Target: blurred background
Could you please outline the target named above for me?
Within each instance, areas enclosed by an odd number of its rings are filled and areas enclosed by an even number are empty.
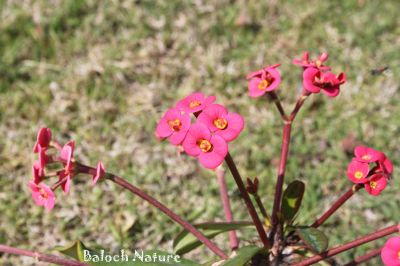
[[[330,237],[330,247],[399,221],[400,182],[396,175],[399,170],[400,98],[399,92],[400,70],[400,1],[228,1],[222,0],[198,1],[75,1],[71,0],[33,1],[0,1],[0,243],[49,253],[54,247],[80,239],[90,247],[102,247],[111,252],[123,248],[132,250],[136,248],[172,250],[172,239],[181,229],[146,203],[111,184],[103,182],[93,188],[87,176],[76,176],[69,196],[65,196],[58,190],[56,207],[50,214],[33,204],[27,184],[31,176],[31,165],[35,158],[32,152],[37,130],[44,126],[51,127],[55,138],[64,143],[70,139],[76,140],[76,157],[84,163],[95,165],[100,158],[108,170],[121,175],[161,201],[187,219],[198,222],[224,219],[214,172],[201,168],[195,159],[185,156],[179,159],[173,146],[157,141],[153,134],[156,123],[166,109],[183,97],[195,91],[217,96],[217,102],[244,116],[246,125],[240,137],[229,146],[243,177],[260,177],[262,200],[271,209],[281,138],[281,122],[274,105],[265,98],[251,99],[247,96],[246,74],[269,64],[281,63],[282,82],[278,92],[287,111],[291,110],[301,88],[301,68],[291,64],[292,59],[301,57],[304,50],[309,50],[313,59],[322,51],[329,52],[328,64],[334,73],[346,72],[348,79],[337,98],[330,99],[321,94],[309,98],[294,124],[286,182],[299,178],[307,184],[306,192],[298,223],[309,224],[351,185],[345,174],[355,144],[365,144],[385,152],[395,165],[395,177],[380,197],[373,197],[362,190],[320,228]],[[248,220],[247,213],[231,176],[227,174],[235,220]],[[382,240],[339,255],[340,263],[383,244]],[[0,265],[32,265],[31,259],[1,255]],[[185,257],[206,262],[212,255],[203,247]],[[240,238],[257,239],[256,231],[248,230],[240,233]],[[229,250],[227,235],[215,239],[221,246]],[[375,259],[368,265],[381,265],[380,259]]]

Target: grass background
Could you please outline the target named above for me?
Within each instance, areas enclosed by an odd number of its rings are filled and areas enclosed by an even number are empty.
[[[243,115],[246,123],[245,131],[229,147],[243,176],[260,177],[263,200],[270,210],[281,138],[281,122],[273,105],[264,99],[250,99],[247,94],[245,74],[269,64],[280,63],[283,82],[278,90],[286,108],[291,109],[301,87],[301,69],[291,64],[291,59],[301,57],[303,50],[309,50],[314,57],[322,50],[331,54],[328,63],[336,74],[343,70],[349,77],[339,97],[332,100],[322,95],[314,95],[306,103],[295,123],[286,180],[302,179],[308,186],[298,222],[308,224],[350,185],[344,172],[350,159],[348,152],[357,143],[363,143],[385,152],[394,162],[398,173],[400,120],[399,89],[400,3],[396,1],[200,1],[72,1],[0,1],[0,137],[0,241],[10,245],[46,252],[80,238],[90,247],[101,246],[114,253],[120,248],[156,248],[172,251],[171,241],[180,228],[147,204],[111,184],[101,183],[93,188],[85,177],[77,177],[68,196],[57,194],[57,206],[53,212],[47,213],[33,204],[27,186],[34,157],[31,152],[38,128],[44,126],[52,127],[55,138],[63,142],[73,138],[77,142],[76,155],[83,162],[94,165],[100,158],[111,172],[118,173],[173,208],[179,214],[194,221],[223,220],[216,181],[213,172],[202,169],[194,159],[184,156],[178,159],[175,149],[166,143],[159,143],[153,135],[155,124],[164,111],[182,97],[195,91],[216,95],[218,102]],[[330,236],[330,247],[399,220],[399,180],[395,178],[380,197],[373,197],[364,192],[359,193],[321,228]],[[235,217],[247,220],[246,212],[232,179],[227,175]],[[382,244],[384,240],[348,252],[340,256],[341,263]],[[32,259],[0,256],[1,265],[33,265]],[[204,248],[191,253],[186,257],[204,261],[212,256]],[[382,75],[372,75],[370,69],[390,66]],[[227,236],[217,238],[218,243],[227,249]],[[256,233],[251,231],[240,236],[256,240]],[[369,265],[381,265],[377,258]]]

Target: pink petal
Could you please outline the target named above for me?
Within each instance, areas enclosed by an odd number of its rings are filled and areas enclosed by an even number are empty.
[[[202,152],[199,156],[199,160],[202,165],[206,168],[210,169],[214,169],[221,165],[225,157],[221,156],[221,155],[214,151],[205,153]]]
[[[224,158],[227,154],[228,150],[228,145],[226,141],[221,137],[217,135],[212,135],[210,141],[213,146],[213,147],[212,151],[216,153],[220,156]]]
[[[244,127],[244,122],[243,117],[236,113],[229,113],[225,116],[225,120],[226,118],[228,122],[228,125],[226,129],[222,130],[219,130],[215,133],[225,139],[227,141],[231,141],[237,138],[243,129]]]
[[[332,88],[323,88],[322,91],[324,94],[330,97],[335,97],[339,95],[340,91],[339,86],[336,86]]]
[[[105,175],[105,171],[104,164],[100,161],[99,161],[96,168],[96,175],[93,176],[92,183],[94,186],[98,181],[98,180],[104,176]]]
[[[359,161],[353,159],[348,166],[347,175],[348,177],[353,183],[360,184],[368,182],[368,179],[366,178],[369,172],[369,167],[368,163],[359,162]],[[362,177],[361,178],[357,178],[355,175],[356,172],[360,172],[362,173]]]
[[[315,76],[320,72],[318,69],[310,67],[310,68],[305,69],[303,73],[303,85],[306,90],[312,93],[319,93],[321,89],[313,84]]]
[[[400,236],[395,236],[397,237],[391,237],[386,243],[382,249],[381,254],[381,258],[385,266],[400,266],[400,260],[398,255],[400,251]]]
[[[364,184],[365,190],[370,194],[374,196],[376,196],[380,194],[386,187],[387,183],[385,176],[378,174],[374,174],[376,175],[371,176],[368,182]],[[371,184],[371,182],[376,182],[376,187],[372,187]]]
[[[248,83],[248,92],[249,96],[254,98],[259,97],[265,94],[266,92],[266,90],[262,90],[258,89],[258,86],[261,80],[260,78],[252,78]]]
[[[190,129],[187,135],[182,144],[183,147],[186,153],[191,156],[197,157],[200,153],[201,151],[198,145],[197,146],[197,141],[198,139],[194,137],[194,136],[190,134]]]
[[[46,149],[44,148],[48,148],[51,140],[51,129],[49,128],[41,128],[38,133],[36,142],[33,149],[34,153],[38,153],[40,147]]]
[[[173,131],[169,125],[168,126],[168,121],[164,118],[162,118],[157,125],[155,132],[158,137],[163,138],[169,137],[173,132]]]
[[[272,91],[276,89],[280,84],[281,83],[281,79],[279,71],[274,68],[270,68],[266,71],[270,73],[274,80],[267,88],[266,91]]]
[[[170,143],[174,145],[178,145],[182,143],[185,138],[187,134],[188,130],[179,130],[181,131],[173,132],[173,133],[168,139]]]

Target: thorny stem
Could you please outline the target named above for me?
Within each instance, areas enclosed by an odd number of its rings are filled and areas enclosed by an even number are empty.
[[[337,200],[323,215],[314,222],[311,226],[316,228],[323,224],[328,218],[350,198],[359,190],[364,186],[357,184],[355,185],[354,185]]]
[[[258,233],[263,244],[266,249],[270,249],[270,243],[268,239],[262,223],[257,213],[248,193],[246,189],[242,179],[232,158],[229,152],[225,158],[225,160],[229,168],[236,183],[250,215],[256,227]]]
[[[110,173],[106,173],[105,177],[109,180],[126,189],[138,196],[152,205],[165,214],[171,219],[182,226],[185,229],[193,235],[213,252],[217,255],[223,259],[227,259],[228,257],[227,255],[191,224],[176,214],[170,209],[154,198],[120,177]],[[91,167],[79,164],[79,171],[83,173],[92,174],[95,169]]]
[[[278,218],[278,212],[280,212],[280,205],[282,194],[282,190],[284,181],[284,177],[286,168],[286,164],[288,155],[290,141],[291,129],[291,122],[289,122],[284,125],[282,141],[280,161],[278,169],[278,175],[275,190],[275,194],[273,207],[272,214],[272,236],[276,231],[276,229],[279,223]]]
[[[75,260],[67,259],[62,258],[57,256],[40,253],[13,247],[8,246],[4,245],[0,245],[0,253],[5,253],[17,255],[22,256],[26,256],[34,258],[38,261],[40,261],[52,263],[59,265],[72,266],[87,266],[88,264],[80,262]]]
[[[381,251],[381,248],[379,248],[371,251],[366,254],[363,255],[356,258],[352,261],[344,265],[345,266],[355,266],[367,261],[379,255]]]
[[[300,109],[309,95],[311,94],[307,91],[303,91],[302,95],[298,99],[293,110],[288,118],[284,117],[283,116],[284,124],[281,149],[280,162],[278,168],[278,172],[276,185],[275,190],[275,194],[272,212],[272,226],[271,239],[274,239],[274,244],[273,251],[279,251],[282,236],[281,235],[283,230],[282,225],[278,218],[278,213],[280,212],[281,204],[282,193],[284,181],[287,160],[289,148],[290,140],[291,133],[292,123]],[[274,262],[278,263],[279,258]],[[277,234],[277,236],[274,235]]]
[[[386,236],[400,231],[400,224],[396,224],[372,233],[364,236],[355,240],[339,246],[328,250],[324,252],[311,257],[302,261],[298,263],[292,264],[292,266],[306,266],[311,265],[325,259],[333,256],[340,253],[359,246],[364,244]]]
[[[231,208],[227,189],[227,185],[225,181],[225,173],[223,169],[219,168],[216,169],[217,178],[219,186],[220,194],[223,207],[227,223],[228,222],[232,222],[233,218],[232,212]],[[236,250],[238,247],[238,240],[237,235],[235,230],[233,230],[229,232],[230,245],[231,249],[232,250]]]

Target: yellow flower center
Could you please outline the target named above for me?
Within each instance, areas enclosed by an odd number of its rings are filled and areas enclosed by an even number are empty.
[[[189,105],[190,108],[194,108],[200,106],[201,104],[202,103],[196,100],[194,100],[190,102]]]
[[[371,156],[369,155],[363,155],[362,158],[364,160],[370,160],[371,158]]]
[[[181,129],[182,125],[181,121],[178,119],[174,119],[176,120],[172,120],[168,121],[168,124],[172,130],[177,131],[179,131]]]
[[[40,188],[39,192],[41,197],[45,199],[49,198],[48,197],[48,195],[46,191],[42,188]]]
[[[228,124],[227,120],[223,118],[219,118],[215,120],[214,120],[213,124],[214,122],[214,124],[217,128],[222,130],[226,128]]]
[[[399,250],[397,254],[399,259],[400,259],[400,252]]]
[[[316,66],[319,67],[322,65],[322,61],[320,60],[316,60],[315,63]]]
[[[357,179],[361,179],[363,177],[363,173],[361,171],[357,171],[354,173],[354,177]]]
[[[376,189],[377,187],[377,182],[373,181],[370,182],[370,186],[372,189]]]
[[[270,82],[268,80],[264,79],[260,81],[258,85],[258,89],[261,90],[263,90],[267,88],[270,84]]]
[[[199,140],[198,143],[197,143],[200,148],[202,152],[209,152],[212,148],[212,144],[207,140],[201,139],[203,140]]]

